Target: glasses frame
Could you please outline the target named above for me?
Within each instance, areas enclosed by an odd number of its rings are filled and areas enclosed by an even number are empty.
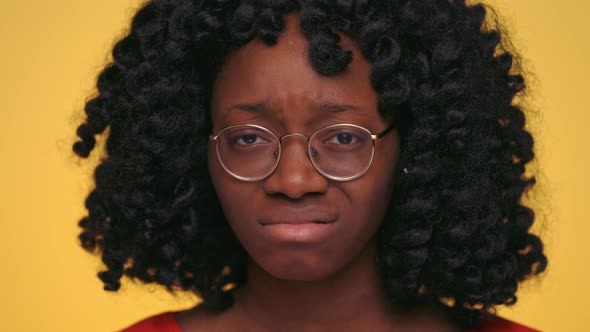
[[[321,174],[328,179],[341,182],[354,180],[363,175],[370,167],[374,158],[374,153],[375,141],[383,137],[396,127],[392,124],[380,133],[374,134],[369,130],[361,126],[348,123],[340,123],[323,127],[310,136],[299,133],[290,133],[280,136],[277,135],[270,130],[262,126],[253,124],[246,124],[230,125],[219,130],[217,134],[208,136],[210,140],[215,141],[217,158],[221,165],[228,174],[239,180],[247,182],[254,182],[262,180],[266,178],[275,171],[281,161],[283,139],[287,137],[297,135],[305,137],[307,141],[307,148],[308,156],[314,168]],[[321,170],[314,160],[311,144],[311,140],[320,132],[324,130],[338,127],[353,127],[365,131],[370,135],[372,142],[370,159],[366,166],[359,172],[353,176],[347,177],[338,177],[330,175]],[[250,126],[264,131],[276,138],[279,143],[277,159],[270,171],[261,176],[255,178],[243,177],[236,174],[229,170],[221,158],[219,150],[218,137],[227,130],[234,128],[245,126]]]

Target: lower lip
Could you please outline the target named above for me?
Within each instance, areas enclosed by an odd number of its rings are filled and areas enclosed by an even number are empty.
[[[335,223],[305,223],[301,224],[268,224],[261,227],[263,234],[273,240],[285,242],[314,242],[326,238],[333,229]]]

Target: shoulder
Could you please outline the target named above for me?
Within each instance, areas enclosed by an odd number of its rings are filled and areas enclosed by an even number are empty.
[[[181,332],[180,328],[172,311],[159,314],[155,315],[142,320],[128,327],[120,331],[122,332]]]
[[[198,305],[190,309],[182,311],[161,313],[142,320],[120,331],[123,332],[171,332],[194,331],[229,331],[231,326],[237,326],[234,317],[232,309],[219,312],[206,309],[202,306]]]
[[[479,325],[467,330],[467,332],[539,332],[539,330],[534,329],[506,319],[497,316],[493,318],[488,320],[482,320]]]
[[[200,304],[190,309],[174,313],[174,316],[179,327],[184,331],[205,331],[209,332],[220,331],[230,331],[235,329],[235,326],[241,326],[236,317],[236,310],[235,306],[222,310],[215,310],[204,307],[201,302]]]

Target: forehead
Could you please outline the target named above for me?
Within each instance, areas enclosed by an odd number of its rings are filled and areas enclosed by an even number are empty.
[[[213,123],[232,117],[236,110],[231,107],[238,104],[265,104],[273,115],[284,118],[302,116],[306,113],[318,112],[317,105],[330,103],[356,106],[365,117],[370,113],[377,115],[376,104],[377,95],[371,86],[369,77],[371,65],[362,55],[355,42],[345,35],[341,35],[340,47],[353,52],[353,59],[345,71],[332,77],[322,76],[313,69],[308,56],[308,41],[300,31],[298,14],[289,14],[286,18],[286,26],[276,45],[268,46],[258,39],[255,39],[228,56],[214,84],[212,100]]]

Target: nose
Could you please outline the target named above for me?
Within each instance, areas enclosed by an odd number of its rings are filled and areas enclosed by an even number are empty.
[[[312,163],[308,154],[307,139],[303,134],[290,134],[285,136],[281,139],[282,148],[279,163],[273,173],[264,180],[264,189],[267,194],[283,194],[292,199],[297,199],[311,193],[324,193],[328,187],[328,180],[316,170]]]

